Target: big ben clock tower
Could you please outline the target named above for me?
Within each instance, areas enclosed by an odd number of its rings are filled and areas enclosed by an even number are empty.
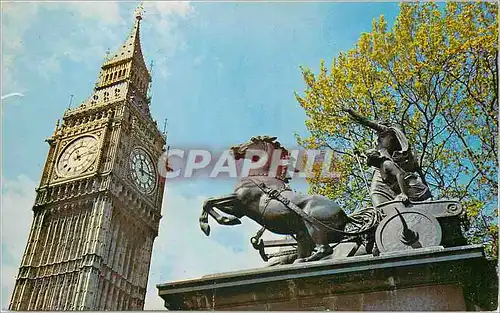
[[[54,133],[48,140],[49,150],[33,208],[34,216],[31,229],[10,303],[10,310],[139,310],[143,309],[154,238],[158,233],[164,186],[164,180],[159,176],[158,161],[164,150],[166,138],[158,129],[149,112],[150,100],[148,94],[151,78],[142,55],[139,34],[141,15],[138,11],[132,31],[116,54],[109,56],[103,64],[93,92],[89,98],[78,106],[65,112],[61,124],[57,123]]]

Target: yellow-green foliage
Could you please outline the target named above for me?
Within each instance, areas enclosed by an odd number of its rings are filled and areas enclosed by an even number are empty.
[[[471,221],[471,241],[491,242],[490,249],[496,255],[497,174],[498,96],[498,8],[496,3],[477,2],[473,3],[448,2],[444,8],[434,3],[402,3],[400,13],[390,31],[383,16],[374,20],[371,32],[361,34],[355,47],[347,52],[342,52],[333,59],[330,69],[321,60],[319,73],[315,74],[310,69],[301,68],[306,87],[302,95],[296,93],[296,98],[307,114],[306,124],[311,134],[306,138],[298,138],[299,143],[308,148],[325,148],[337,151],[334,167],[341,177],[334,179],[322,179],[317,176],[310,179],[311,192],[319,193],[339,201],[349,211],[370,204],[365,181],[371,179],[369,170],[361,159],[361,167],[354,152],[374,146],[375,134],[351,121],[341,108],[349,107],[374,120],[383,120],[399,124],[411,142],[435,198],[458,198],[466,204]]]

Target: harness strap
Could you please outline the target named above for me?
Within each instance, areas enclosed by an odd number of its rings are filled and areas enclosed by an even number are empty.
[[[282,189],[281,191],[273,188],[268,187],[264,182],[256,183],[255,181],[251,180],[261,191],[272,199],[274,199],[280,202],[287,207],[304,219],[317,226],[320,226],[334,232],[349,236],[357,236],[369,231],[367,230],[360,232],[347,232],[337,229],[325,224],[319,220],[311,216],[306,213],[298,206],[292,202],[287,198],[281,195]]]

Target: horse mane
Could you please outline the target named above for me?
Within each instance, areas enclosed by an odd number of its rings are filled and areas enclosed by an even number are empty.
[[[276,136],[272,136],[265,135],[261,136],[255,136],[251,137],[250,141],[253,142],[262,142],[271,144],[275,149],[280,149],[284,151],[286,153],[288,153],[288,150],[283,146],[282,146],[280,142],[276,140],[277,138]]]

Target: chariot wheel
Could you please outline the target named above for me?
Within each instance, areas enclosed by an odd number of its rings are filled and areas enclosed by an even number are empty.
[[[390,252],[415,249],[435,246],[439,246],[442,238],[442,233],[441,228],[437,219],[418,209],[405,209],[399,210],[394,207],[394,213],[386,217],[381,221],[376,230],[375,238],[377,246],[380,252]]]

